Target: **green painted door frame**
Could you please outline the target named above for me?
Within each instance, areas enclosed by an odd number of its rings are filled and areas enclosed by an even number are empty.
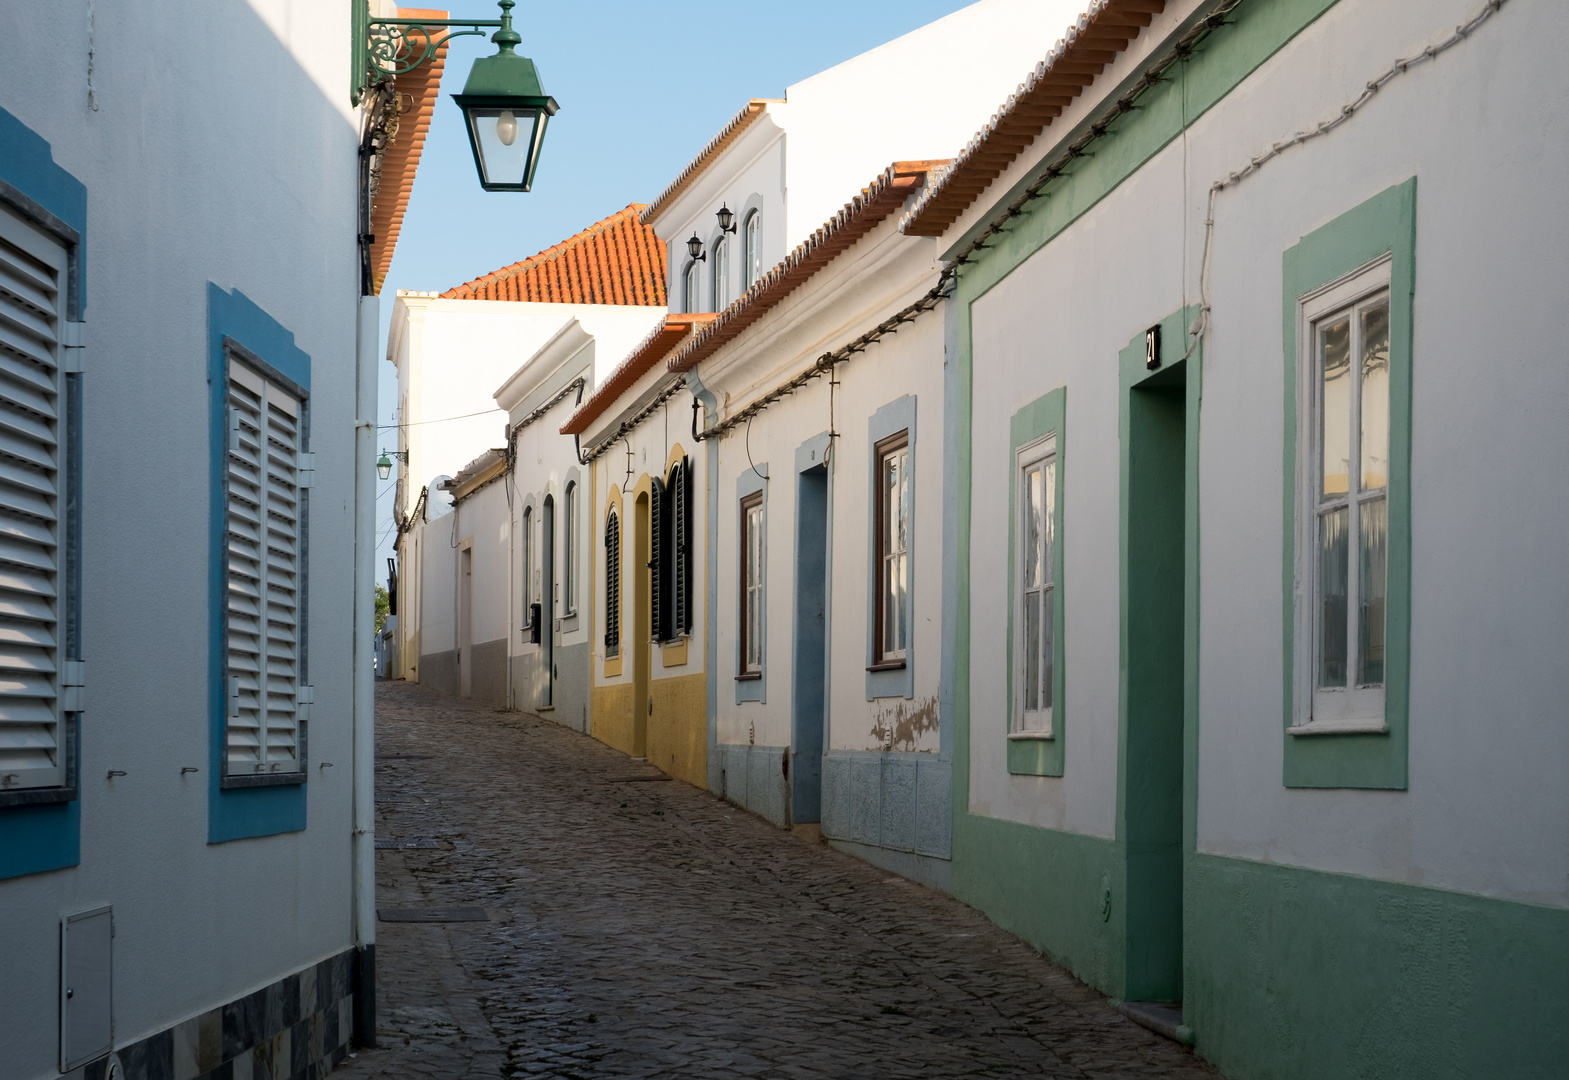
[[[1182,998],[1183,765],[1185,641],[1184,622],[1186,547],[1185,469],[1187,364],[1181,362],[1155,371],[1124,389],[1122,401],[1121,551],[1119,737],[1121,743],[1117,831],[1126,874],[1124,996],[1130,1000],[1178,1001]]]
[[[1119,353],[1120,519],[1120,652],[1117,846],[1124,873],[1124,960],[1118,995],[1130,1000],[1184,1001],[1183,946],[1191,895],[1186,869],[1196,849],[1199,553],[1198,453],[1203,351],[1197,343],[1185,358],[1186,331],[1199,310],[1189,306],[1160,321],[1160,366],[1153,372],[1146,367],[1146,335],[1134,337]]]

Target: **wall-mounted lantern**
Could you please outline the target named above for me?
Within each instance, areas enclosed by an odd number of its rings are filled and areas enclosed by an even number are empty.
[[[382,449],[380,457],[376,464],[378,475],[381,480],[389,479],[392,466],[392,459],[395,458],[405,464],[409,463],[409,455],[407,451],[389,451]]]
[[[695,232],[687,243],[687,247],[691,261],[706,261],[706,255],[704,252],[704,245]]]
[[[735,224],[735,216],[732,212],[728,210],[727,204],[722,204],[721,210],[716,212],[716,216],[720,227],[723,233],[733,233],[736,231]]]

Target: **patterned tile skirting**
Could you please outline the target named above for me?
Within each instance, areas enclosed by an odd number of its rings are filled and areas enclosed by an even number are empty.
[[[823,763],[821,821],[823,836],[940,859],[951,859],[951,761],[933,754],[834,750],[825,755]]]
[[[353,1027],[353,996],[351,992],[354,951],[349,949],[255,992],[117,1050],[124,1080],[316,1080],[327,1075],[346,1056]],[[62,1080],[105,1080],[107,1057],[70,1072]]]

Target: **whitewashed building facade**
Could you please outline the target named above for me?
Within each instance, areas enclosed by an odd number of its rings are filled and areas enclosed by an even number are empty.
[[[319,1074],[374,1034],[370,563],[376,302],[366,274],[391,247],[359,250],[361,112],[350,105],[346,18],[293,3],[257,2],[4,5],[0,25],[8,55],[0,82],[0,586],[0,957],[0,1077],[164,1077]],[[212,60],[244,53],[244,92],[222,92]],[[384,197],[413,182],[407,154],[383,170]]]
[[[1569,1003],[1569,747],[1553,660],[1569,643],[1569,583],[1558,556],[1564,485],[1549,466],[1566,448],[1552,405],[1569,397],[1552,300],[1569,284],[1564,50],[1569,16],[1551,3],[1112,0],[1092,7],[909,211],[905,232],[938,237],[943,262],[955,266],[954,487],[954,892],[1235,1077],[1558,1075],[1563,1069],[1562,1009]]]

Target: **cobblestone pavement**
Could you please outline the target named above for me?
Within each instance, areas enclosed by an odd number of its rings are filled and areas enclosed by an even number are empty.
[[[629,778],[659,776],[651,767],[539,717],[470,704],[413,684],[378,683],[377,836],[436,841],[437,847],[378,851],[379,908],[481,906],[486,922],[378,923],[380,1050],[365,1051],[334,1074],[336,1080],[369,1078],[640,1077],[876,1078],[990,1076],[1215,1078],[1218,1074],[1183,1049],[1123,1019],[1103,998],[965,905],[799,835],[787,833],[682,782]]]

